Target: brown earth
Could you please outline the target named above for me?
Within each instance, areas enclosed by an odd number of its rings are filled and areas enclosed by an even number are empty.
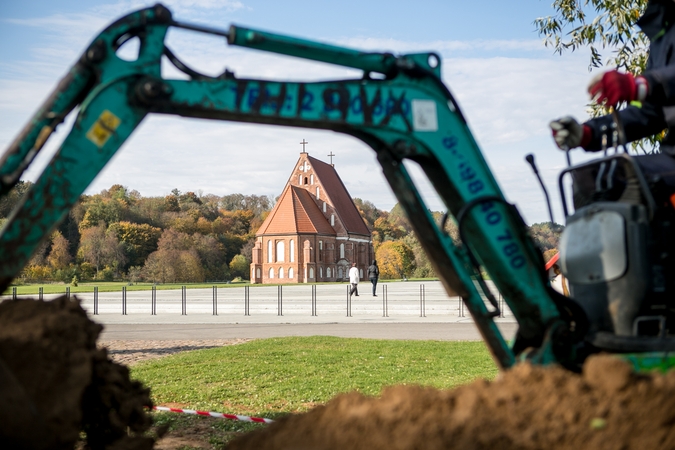
[[[81,431],[86,432],[88,446],[92,449],[152,449],[154,442],[153,438],[142,436],[152,423],[144,408],[152,405],[148,390],[139,383],[130,380],[127,367],[109,360],[105,349],[98,349],[95,343],[103,326],[90,321],[76,299],[69,300],[64,296],[53,301],[21,300],[8,300],[0,303],[0,448],[24,449],[73,449]]]
[[[303,414],[289,416],[261,430],[242,436],[227,446],[228,450],[382,449],[456,449],[469,450],[492,449],[622,449],[675,449],[675,371],[662,375],[635,375],[627,363],[610,356],[597,356],[588,359],[581,376],[559,368],[545,368],[522,364],[503,374],[493,382],[480,380],[459,388],[447,391],[413,386],[397,386],[386,389],[379,398],[370,398],[357,393],[340,395],[326,404]]]
[[[642,375],[633,374],[629,365],[615,358],[603,355],[589,358],[580,376],[560,368],[544,368],[521,364],[490,382],[479,380],[451,391],[413,386],[396,386],[385,389],[380,398],[367,397],[357,393],[344,394],[304,414],[290,415],[265,428],[239,437],[226,448],[233,450],[264,449],[460,449],[465,450],[496,449],[675,449],[675,373]],[[106,342],[108,349],[95,347],[102,326],[90,321],[78,303],[64,298],[50,302],[28,301],[6,301],[0,304],[0,448],[71,449],[84,429],[91,449],[152,449],[155,439],[142,436],[151,424],[143,408],[151,404],[148,390],[129,379],[128,369],[108,357],[128,364],[181,351],[236,343],[240,341]],[[209,443],[215,419],[198,417],[188,428],[169,432],[155,444],[157,449],[212,448]]]

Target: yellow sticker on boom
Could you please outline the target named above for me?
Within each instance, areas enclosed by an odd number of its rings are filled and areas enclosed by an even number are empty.
[[[118,117],[108,110],[104,110],[96,121],[87,132],[86,137],[92,142],[100,148],[104,146],[110,137],[121,123],[121,121]]]

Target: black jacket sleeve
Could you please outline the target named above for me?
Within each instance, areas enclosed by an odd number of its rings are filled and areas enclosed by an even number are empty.
[[[668,127],[664,117],[663,108],[657,105],[650,103],[643,103],[641,107],[631,106],[619,111],[619,116],[625,132],[627,141],[630,142],[654,135],[662,131]],[[603,125],[607,127],[608,138],[607,140],[609,147],[612,143],[612,129],[613,119],[611,115],[606,115],[584,122],[592,129],[592,138],[590,143],[583,148],[588,151],[600,151],[602,148],[602,129]]]

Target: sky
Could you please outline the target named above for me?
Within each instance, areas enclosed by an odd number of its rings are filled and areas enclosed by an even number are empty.
[[[565,155],[554,146],[547,122],[568,114],[585,121],[587,113],[588,54],[583,50],[561,56],[544,46],[533,25],[535,18],[552,14],[551,0],[522,0],[507,2],[496,0],[418,0],[410,3],[379,0],[284,0],[164,0],[176,20],[223,29],[235,24],[352,48],[397,53],[435,51],[442,56],[442,78],[456,98],[483,153],[508,200],[517,205],[527,224],[549,221],[544,196],[524,156],[534,154],[552,199],[556,223],[564,223],[557,185],[558,172],[566,167]],[[278,196],[291,174],[305,139],[310,156],[329,162],[328,153],[336,154],[332,161],[351,195],[373,202],[379,209],[390,210],[396,202],[370,147],[355,138],[329,131],[149,115],[85,192],[92,195],[119,183],[146,196],[165,196],[175,189],[222,196],[233,193]],[[0,151],[5,150],[98,32],[121,15],[151,5],[156,1],[112,0],[8,0],[0,3]],[[198,71],[217,76],[227,67],[239,77],[297,81],[309,81],[359,77],[358,71],[247,49],[228,47],[224,39],[172,28],[166,42],[179,57]],[[70,116],[51,138],[23,179],[36,180],[74,121]],[[417,170],[411,169],[430,209],[443,211],[444,206]],[[574,163],[590,158],[579,150],[571,154]],[[165,76],[176,76],[169,67]]]

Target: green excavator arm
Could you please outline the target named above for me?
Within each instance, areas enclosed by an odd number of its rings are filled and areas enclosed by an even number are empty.
[[[42,241],[47,238],[93,180],[149,112],[212,119],[324,129],[352,135],[369,145],[376,153],[385,176],[448,292],[462,297],[499,366],[506,369],[521,357],[542,364],[575,364],[575,338],[573,314],[552,292],[543,271],[543,261],[515,207],[507,203],[452,95],[441,80],[441,59],[434,53],[404,54],[368,53],[235,26],[222,31],[176,22],[168,9],[159,4],[118,19],[98,35],[0,159],[0,195],[4,195],[16,183],[59,123],[73,110],[77,113],[73,128],[42,174],[16,207],[0,232],[0,291],[4,291],[25,266]],[[228,70],[219,77],[202,76],[182,63],[165,44],[166,32],[171,26],[224,36],[229,44],[363,70],[362,78],[310,83],[240,79]],[[440,224],[433,219],[403,163],[407,159],[418,163],[446,205],[448,212],[459,224],[464,244],[455,243]],[[494,322],[496,303],[479,275],[482,269],[486,270],[517,319],[520,328],[512,346],[507,343]],[[131,37],[140,39],[139,57],[132,62],[119,58],[116,51]],[[190,79],[163,79],[159,65],[164,56]],[[495,306],[486,307],[485,297]]]

